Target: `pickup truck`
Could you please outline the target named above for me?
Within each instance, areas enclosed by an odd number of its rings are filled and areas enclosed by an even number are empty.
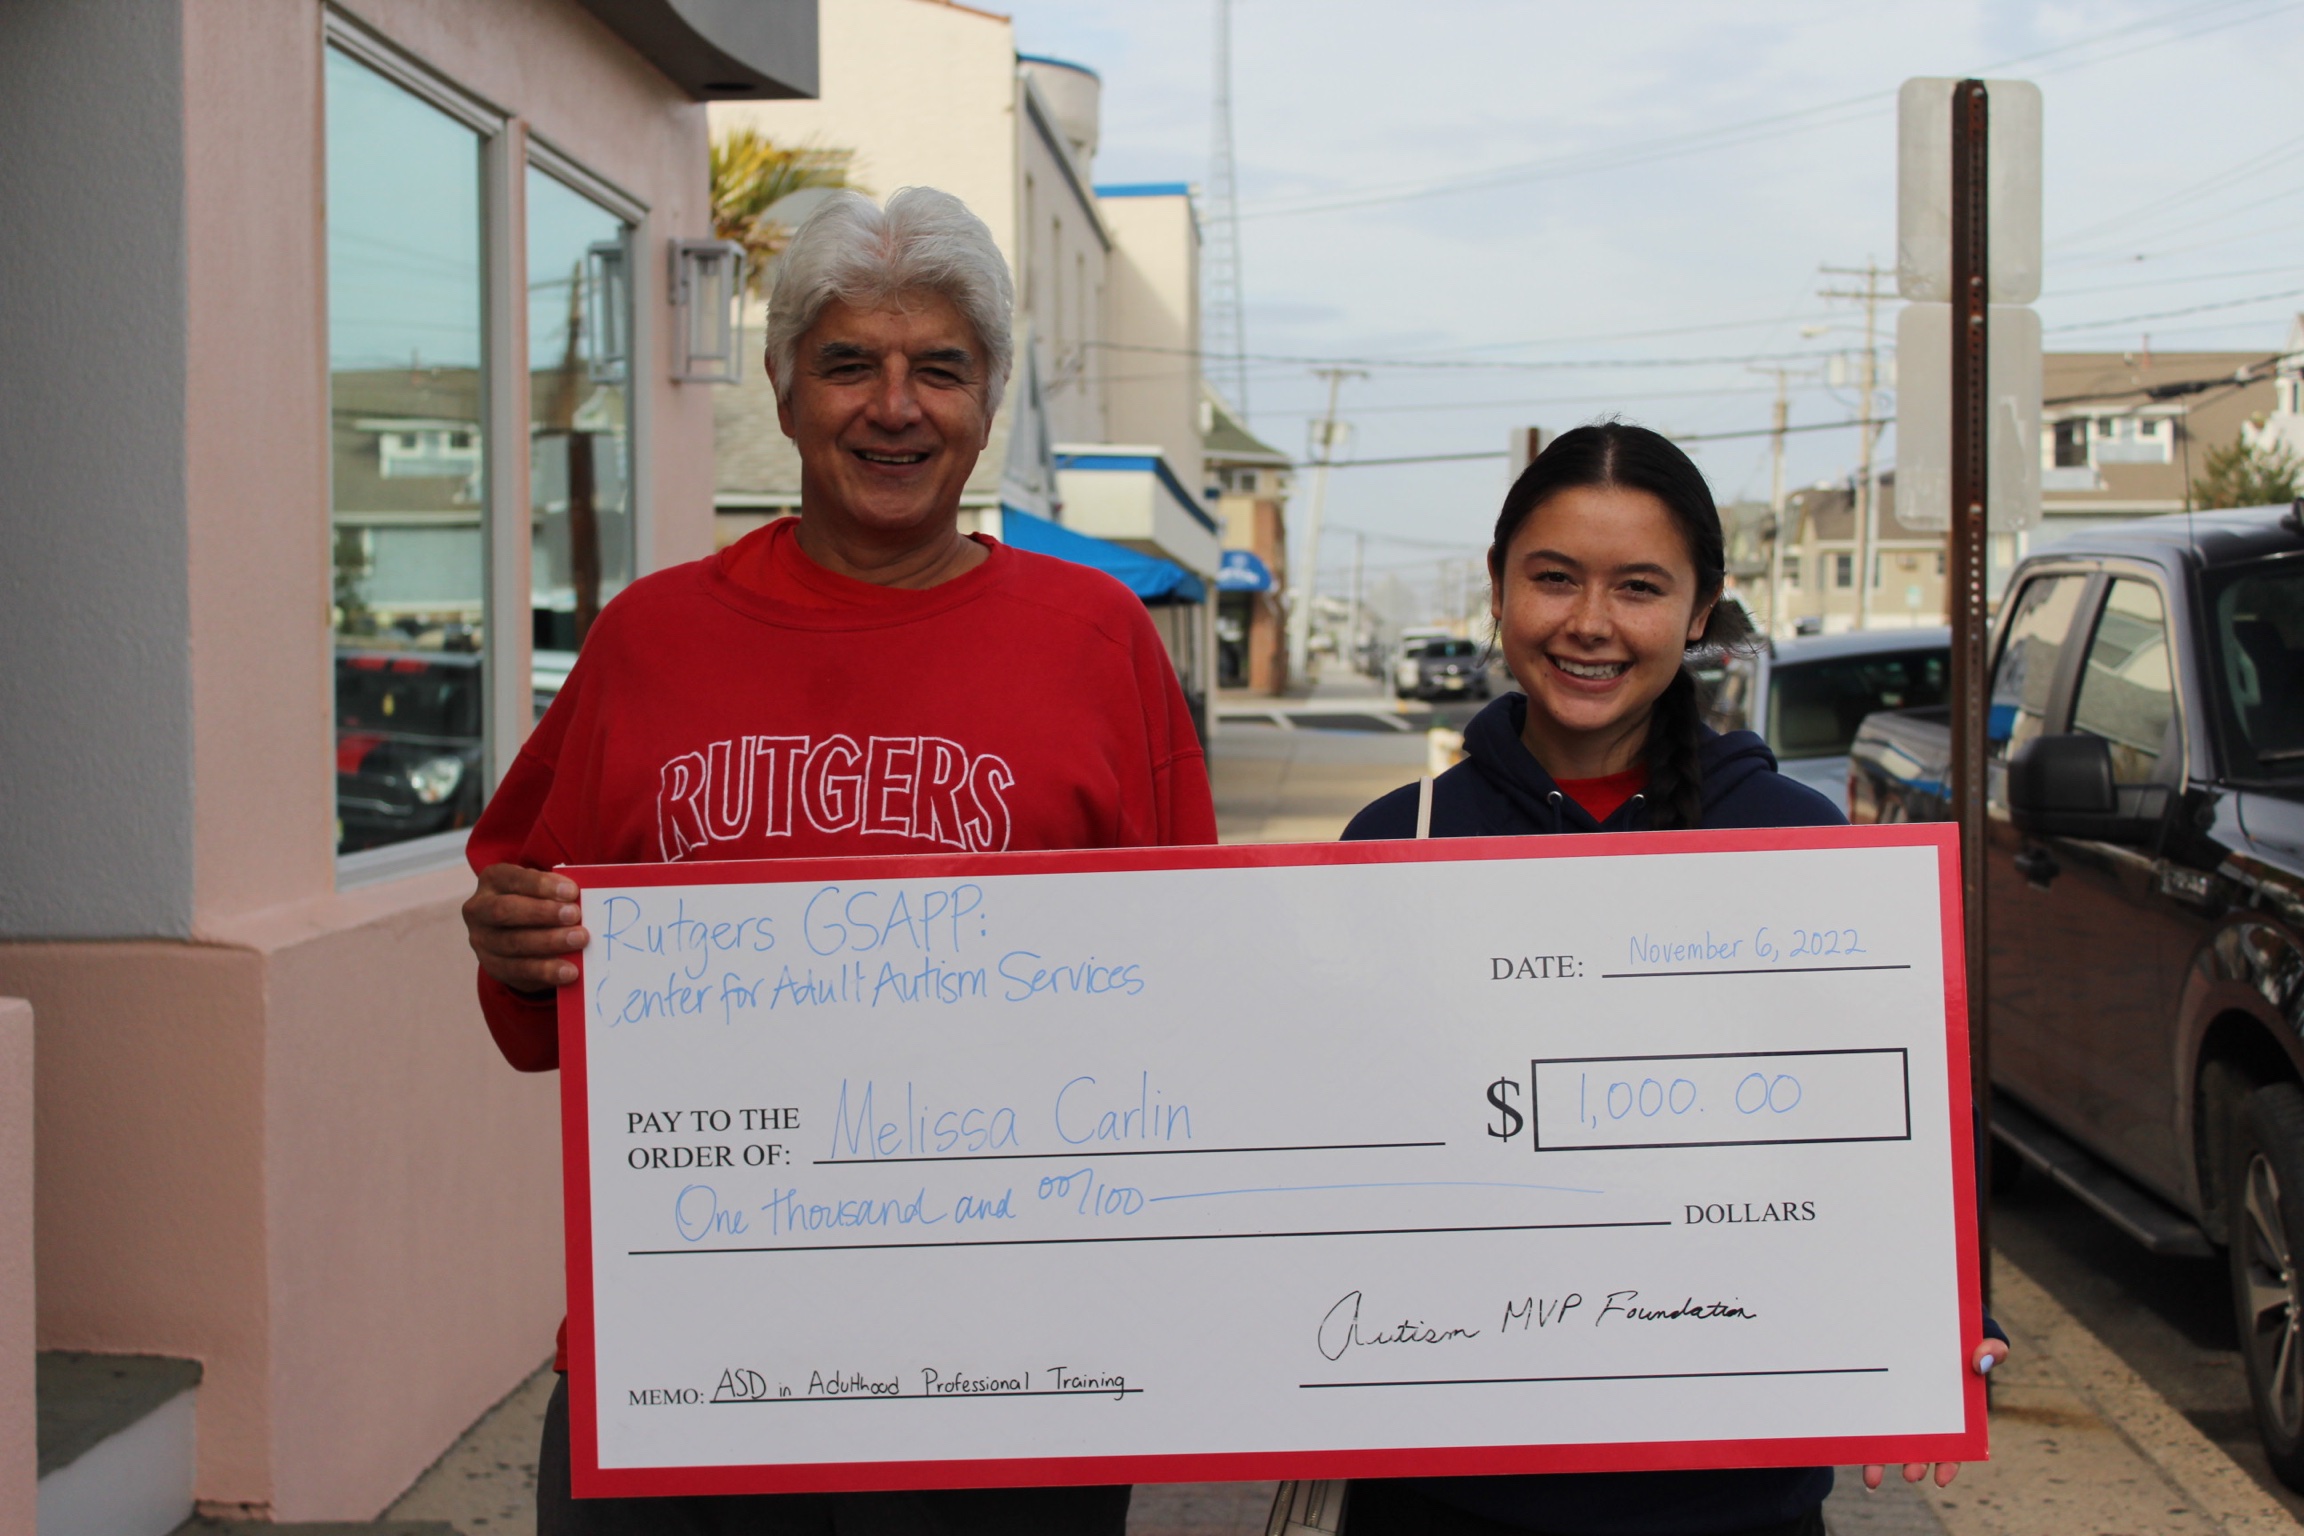
[[[2224,1255],[2258,1428],[2275,1471],[2304,1489],[2304,501],[2297,506],[2157,517],[2084,533],[2033,554],[2013,571],[1992,640],[1987,772],[1987,972],[1996,1169],[2044,1171],[2155,1251]],[[1872,717],[1851,744],[1850,805],[1859,822],[1944,817],[1949,721],[1939,708]]]

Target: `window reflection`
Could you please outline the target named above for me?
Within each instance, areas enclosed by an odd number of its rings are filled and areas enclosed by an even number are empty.
[[[2088,651],[2074,711],[2073,729],[2106,739],[2117,784],[2152,782],[2175,709],[2164,607],[2157,589],[2147,582],[2124,578],[2113,581]]]
[[[478,813],[484,788],[485,478],[481,139],[474,132],[350,58],[330,49],[325,73],[338,852],[349,853],[468,826]]]
[[[549,705],[600,608],[630,581],[635,567],[630,481],[629,353],[631,328],[629,265],[630,229],[621,219],[540,170],[530,169],[527,182],[534,696],[538,715]]]
[[[2025,585],[2017,599],[1993,683],[1987,729],[1989,751],[1994,761],[2006,761],[2027,741],[2041,733],[2061,651],[2087,580],[2076,574],[2036,578]]]

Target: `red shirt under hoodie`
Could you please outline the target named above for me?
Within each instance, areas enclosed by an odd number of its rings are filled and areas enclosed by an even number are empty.
[[[519,754],[468,841],[472,868],[874,854],[1067,849],[1214,843],[1215,821],[1203,755],[1169,657],[1140,600],[1103,572],[984,541],[988,556],[978,567],[928,590],[887,589],[828,573],[800,552],[794,518],[771,523],[711,558],[642,578],[603,610],[562,690]],[[537,1072],[558,1066],[554,998],[517,993],[481,975],[480,1002],[496,1042],[514,1067]]]

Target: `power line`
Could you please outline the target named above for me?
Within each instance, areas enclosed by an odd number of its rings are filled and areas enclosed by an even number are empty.
[[[1337,356],[1248,353],[1249,361],[1310,367],[1344,366],[1362,369],[1536,371],[1628,369],[1659,367],[1722,366],[1771,361],[1813,361],[1818,354],[1812,351],[1670,358],[1524,360],[1456,358],[1406,358],[1379,356]],[[1198,349],[1098,341],[1083,344],[1113,351],[1139,352],[1199,358],[1204,354]]]
[[[2200,393],[2226,385],[2238,387],[2261,381],[2265,377],[2257,371],[2272,368],[2285,354],[2275,353],[2244,365],[2232,373],[2204,379],[2174,380],[2124,389],[2074,394],[2044,399],[2041,404],[2046,407],[2095,401],[2125,399],[2139,396],[2161,399]]]
[[[2144,321],[2178,317],[2304,296],[2304,288],[2293,288],[2238,299],[2200,304],[2175,309],[2135,314],[2088,322],[2079,322],[2045,328],[2048,334],[2103,329]]]
[[[1486,450],[1423,455],[1411,455],[1337,461],[1328,467],[1337,470],[1360,467],[1371,467],[1509,458],[1509,449]],[[1769,427],[1706,433],[1661,433],[1677,443],[1736,440],[1770,436],[1780,429]],[[1785,426],[1781,430],[1788,434],[1885,425],[1888,418],[1854,418],[1848,420]]]
[[[1518,409],[1559,405],[1580,405],[1592,403],[1595,397],[1588,392],[1576,395],[1492,400],[1435,402],[1384,406],[1359,406],[1354,413],[1355,417],[1376,414],[1414,414],[1434,412]],[[1608,399],[1617,402],[1645,402],[1667,400],[1708,399],[1771,393],[1774,386],[1735,386],[1710,389],[1646,392],[1635,394],[1610,393]],[[1276,414],[1287,416],[1314,416],[1314,411],[1283,411]]]
[[[1276,199],[1248,207],[1242,218],[1295,216],[1401,203],[1625,167],[1843,124],[1883,112],[1896,98],[1897,90],[1887,89],[1746,120],[1595,151],[1546,157],[1434,181],[1430,178],[1360,191],[1305,195],[1297,200]],[[2254,4],[2257,0],[2204,0],[2086,38],[1998,61],[1975,72],[1987,75],[2089,48],[2184,19]],[[2296,0],[2284,0],[2250,13],[2185,30],[2185,40],[2257,20],[2292,7]],[[2058,67],[2108,62],[2158,44],[2156,40],[2136,48],[2115,50]]]

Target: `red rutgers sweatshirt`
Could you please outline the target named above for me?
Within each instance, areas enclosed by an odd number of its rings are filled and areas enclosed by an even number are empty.
[[[769,524],[715,556],[638,580],[601,612],[563,689],[518,756],[468,841],[472,868],[893,853],[1068,849],[1213,843],[1216,827],[1203,756],[1167,652],[1140,601],[1103,572],[984,541],[988,558],[967,573],[927,590],[894,590],[842,578],[806,559],[792,518]],[[554,999],[517,993],[481,975],[480,998],[492,1034],[512,1066],[535,1072],[558,1066]]]

